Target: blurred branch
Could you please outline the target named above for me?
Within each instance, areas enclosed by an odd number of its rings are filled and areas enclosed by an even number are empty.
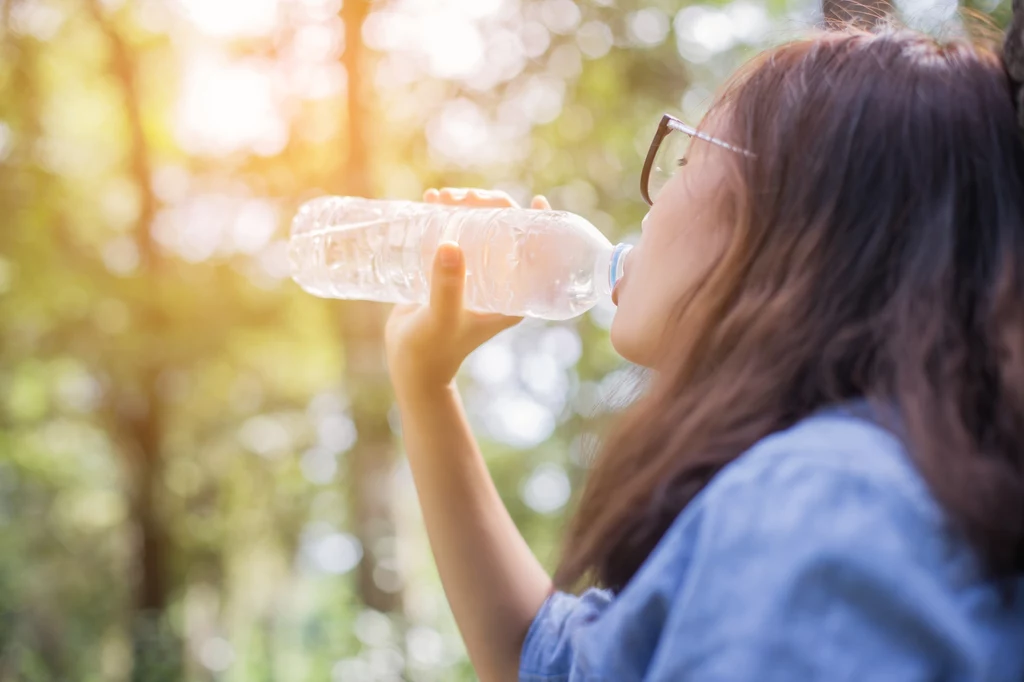
[[[357,196],[370,196],[368,136],[368,108],[366,100],[369,92],[364,83],[365,65],[365,48],[362,42],[362,26],[369,12],[370,0],[352,0],[344,4],[342,11],[345,33],[345,49],[341,59],[347,74],[347,131],[348,155],[344,175],[345,192]]]
[[[156,198],[151,186],[151,162],[144,132],[134,63],[124,39],[111,21],[105,15],[99,0],[86,0],[89,10],[108,43],[111,57],[110,66],[122,95],[122,102],[130,136],[130,153],[131,173],[138,187],[141,204],[133,229],[142,269],[150,271],[158,266],[158,251],[154,245],[150,229],[156,210]]]

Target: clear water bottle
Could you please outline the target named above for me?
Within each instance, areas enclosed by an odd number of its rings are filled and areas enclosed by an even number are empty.
[[[304,203],[293,221],[289,249],[292,277],[303,289],[320,297],[367,300],[394,303],[426,303],[429,299],[429,278],[435,251],[442,241],[456,241],[464,252],[467,270],[465,305],[470,310],[555,320],[576,317],[609,296],[623,274],[623,263],[630,248],[627,244],[612,245],[591,222],[566,211],[465,207],[392,200],[374,200],[355,197],[323,197]]]

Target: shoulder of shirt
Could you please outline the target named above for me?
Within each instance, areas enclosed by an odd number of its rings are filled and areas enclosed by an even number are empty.
[[[800,421],[791,427],[765,437],[721,470],[695,501],[700,506],[714,504],[719,497],[731,497],[738,488],[755,489],[761,494],[772,494],[774,488],[783,496],[794,479],[812,479],[821,485],[836,489],[851,486],[872,490],[874,499],[884,498],[911,509],[922,517],[937,521],[942,515],[900,438],[868,415],[865,409],[859,406],[855,408],[840,407],[823,410]]]

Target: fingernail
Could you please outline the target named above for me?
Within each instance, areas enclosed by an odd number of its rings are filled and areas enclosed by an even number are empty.
[[[441,247],[440,258],[441,265],[446,268],[455,268],[459,263],[460,253],[455,245],[444,245]]]

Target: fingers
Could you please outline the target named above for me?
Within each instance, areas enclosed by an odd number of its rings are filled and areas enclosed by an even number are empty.
[[[490,190],[490,191],[470,189],[467,195],[467,201],[473,205],[483,207],[505,208],[509,207],[518,208],[518,204],[510,195],[503,191],[497,190]]]
[[[441,325],[457,323],[462,310],[465,281],[465,260],[461,248],[455,242],[443,242],[438,248],[434,258],[430,287],[430,312]]]
[[[460,188],[444,188],[440,190],[432,188],[424,191],[423,200],[428,203],[436,203],[487,208],[498,208],[519,207],[516,201],[506,192],[499,190],[487,190]]]
[[[499,208],[518,207],[517,203],[505,192],[496,190],[492,191],[475,189],[453,188],[445,188],[440,191],[440,202],[445,204],[466,205],[477,207]]]
[[[518,207],[517,202],[506,192],[499,190],[484,190],[472,188],[446,188],[440,189],[430,188],[424,192],[423,198],[425,202],[478,207],[495,208]],[[531,202],[531,208],[538,210],[551,210],[551,206],[548,200],[543,195],[536,195]]]
[[[457,203],[466,200],[469,190],[465,188],[451,188],[447,187],[440,190],[440,201],[448,203]]]

